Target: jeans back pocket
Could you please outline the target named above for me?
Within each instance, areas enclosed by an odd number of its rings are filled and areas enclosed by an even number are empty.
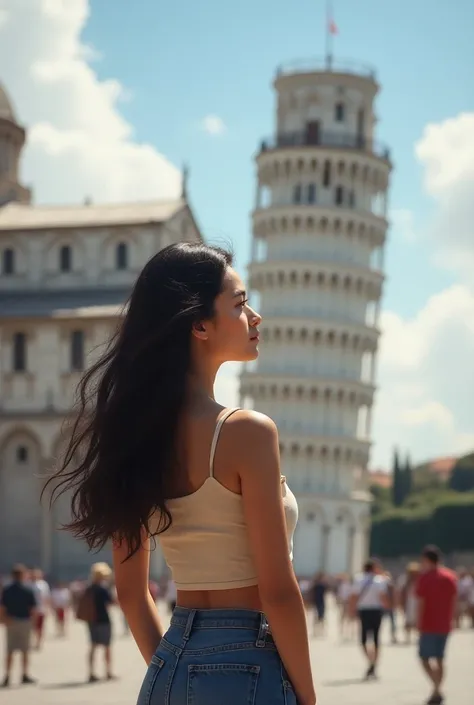
[[[214,664],[210,665],[188,665],[187,705],[237,705],[254,705],[258,679],[261,666],[240,664]]]

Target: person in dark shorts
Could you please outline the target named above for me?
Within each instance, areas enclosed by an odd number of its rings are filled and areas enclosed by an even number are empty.
[[[326,595],[328,587],[324,573],[320,572],[315,576],[312,586],[311,585],[310,592],[313,609],[313,634],[315,635],[324,629],[326,606]]]
[[[422,551],[421,564],[421,574],[416,585],[416,593],[418,600],[419,654],[423,668],[433,685],[433,692],[427,701],[428,705],[440,705],[444,699],[441,688],[445,673],[444,664],[445,651],[448,638],[454,620],[457,592],[457,579],[454,572],[440,565],[440,553],[438,548],[434,546],[428,546]]]
[[[89,682],[93,683],[99,680],[94,671],[95,654],[98,646],[103,647],[104,651],[106,670],[106,676],[109,681],[113,678],[111,663],[111,649],[112,627],[109,612],[109,608],[113,601],[112,594],[108,584],[112,573],[110,567],[105,563],[101,562],[93,565],[91,571],[91,585],[86,589],[91,592],[93,607],[93,619],[89,620],[88,624],[90,640],[89,663]]]
[[[36,682],[29,675],[29,660],[31,633],[37,604],[33,589],[25,583],[27,571],[24,565],[16,565],[12,570],[12,582],[3,589],[0,604],[0,622],[4,622],[6,629],[6,654],[5,675],[2,686],[7,688],[10,684],[10,677],[14,652],[19,651],[22,655],[22,684],[31,684]]]
[[[351,614],[358,614],[360,625],[361,645],[369,664],[365,678],[376,678],[376,668],[379,656],[379,633],[383,615],[388,606],[387,582],[385,577],[377,573],[377,565],[374,560],[370,560],[365,563],[363,573],[355,578],[351,602]],[[372,640],[372,649],[367,643]]]

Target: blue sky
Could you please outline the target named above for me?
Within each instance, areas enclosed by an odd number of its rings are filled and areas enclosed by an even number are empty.
[[[240,267],[244,267],[248,258],[250,236],[248,215],[254,198],[254,172],[252,157],[261,137],[272,133],[274,99],[271,84],[277,64],[299,57],[324,55],[325,3],[320,1],[242,0],[238,6],[211,0],[183,4],[139,0],[131,4],[128,0],[93,0],[91,16],[83,37],[100,51],[103,58],[93,66],[101,78],[117,77],[132,94],[120,109],[134,126],[137,139],[151,142],[176,165],[186,161],[191,165],[191,198],[206,236],[212,240],[223,238],[233,241]],[[391,146],[394,168],[390,200],[392,209],[410,209],[416,223],[427,224],[431,202],[423,193],[420,167],[414,155],[414,146],[427,123],[440,121],[474,107],[472,71],[474,64],[474,2],[460,0],[455,4],[440,0],[435,4],[426,0],[383,3],[378,0],[335,0],[334,15],[339,31],[334,44],[335,56],[373,64],[382,88],[376,105],[379,118],[378,138]],[[404,315],[412,315],[431,293],[451,283],[450,275],[430,265],[429,236],[425,242],[410,243],[392,228],[386,257],[387,275],[384,304]],[[213,136],[199,130],[200,121],[209,113],[220,116],[229,130],[222,136]]]
[[[241,0],[239,6],[204,0],[178,4],[141,0],[0,0],[0,79],[5,85],[29,136],[21,171],[39,203],[81,203],[87,195],[95,201],[132,201],[176,195],[179,174],[174,166],[190,163],[190,199],[207,240],[234,244],[238,267],[245,273],[250,244],[250,214],[254,200],[254,155],[261,139],[273,133],[274,105],[272,81],[279,63],[324,54],[325,3],[314,0]],[[379,0],[334,0],[334,18],[340,32],[335,39],[335,57],[374,65],[382,89],[377,101],[378,139],[391,147],[394,165],[390,202],[392,221],[386,253],[386,274],[374,417],[372,465],[388,468],[394,444],[417,460],[474,449],[474,229],[474,41],[474,3],[470,0],[384,3]],[[226,367],[219,379],[219,397],[226,404],[234,404],[237,385],[235,368]],[[227,128],[219,134],[210,134],[201,127],[209,115]]]

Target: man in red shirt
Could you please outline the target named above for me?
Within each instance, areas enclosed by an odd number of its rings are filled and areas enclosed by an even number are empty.
[[[419,655],[424,669],[433,684],[434,690],[428,701],[428,705],[439,705],[443,700],[441,686],[444,676],[444,657],[447,640],[452,627],[457,591],[457,579],[455,573],[440,565],[440,553],[438,548],[434,546],[428,546],[422,551],[421,562],[422,572],[417,583],[416,592],[419,601],[418,612],[418,626],[420,634],[419,643]]]

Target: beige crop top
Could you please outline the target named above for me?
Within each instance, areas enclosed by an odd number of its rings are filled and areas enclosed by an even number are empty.
[[[172,525],[158,537],[166,561],[171,571],[173,580],[179,590],[207,590],[230,589],[257,585],[256,572],[250,549],[248,532],[244,517],[242,496],[227,489],[214,478],[214,457],[220,432],[226,419],[238,409],[230,409],[223,413],[218,421],[212,442],[210,456],[210,475],[196,492],[180,498],[168,500],[167,505],[172,515]],[[292,559],[293,536],[298,516],[298,506],[295,498],[282,475],[282,494],[286,520],[289,552]]]

